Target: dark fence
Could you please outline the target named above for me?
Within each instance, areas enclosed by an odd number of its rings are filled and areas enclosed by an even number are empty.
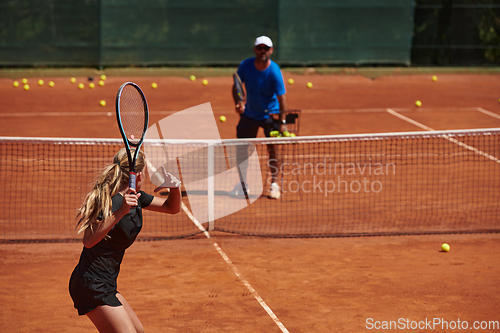
[[[310,66],[319,65],[361,65],[470,66],[474,65],[497,66],[500,62],[500,0],[416,0],[341,0],[186,0],[182,1],[154,0],[133,1],[126,0],[0,0],[0,66],[36,67],[51,66],[87,66],[94,67],[127,66],[210,65],[233,66],[254,53],[251,49],[255,36],[269,35],[276,44],[273,59],[282,65]]]

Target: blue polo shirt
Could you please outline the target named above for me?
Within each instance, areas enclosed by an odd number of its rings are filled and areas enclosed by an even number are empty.
[[[269,113],[279,113],[279,103],[277,97],[285,94],[286,92],[284,81],[279,65],[271,60],[270,66],[263,71],[257,70],[254,65],[255,57],[242,60],[237,72],[241,79],[245,83],[246,93],[246,107],[243,114],[252,119],[259,121],[269,118]]]

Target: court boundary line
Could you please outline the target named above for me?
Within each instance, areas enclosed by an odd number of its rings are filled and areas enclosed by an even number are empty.
[[[114,109],[113,111],[91,112],[30,112],[18,113],[12,112],[4,113],[0,113],[3,117],[61,117],[65,116],[69,117],[92,116],[112,117],[115,114]],[[419,112],[429,112],[437,110],[444,112],[480,112],[494,117],[500,119],[500,115],[484,109],[480,107],[455,107],[433,108],[424,108],[411,107],[407,108],[389,108],[397,112],[410,112],[414,111]],[[382,113],[386,112],[387,108],[374,108],[370,109],[303,109],[301,113],[312,114],[343,113],[347,114],[352,113]],[[150,110],[151,115],[170,115],[182,111],[168,111],[164,110],[154,111]],[[235,110],[213,110],[213,114],[227,114],[233,112]]]
[[[283,324],[264,300],[246,279],[239,271],[236,266],[218,244],[216,241],[213,241],[213,245],[216,250],[237,277],[254,297],[274,322],[281,330],[284,333],[290,333]],[[205,228],[197,219],[191,212],[187,206],[181,200],[181,207],[184,212],[187,216],[203,233],[207,239],[212,240],[211,236]],[[147,162],[148,168],[151,168],[152,171],[157,169],[148,161]]]
[[[446,135],[443,135],[443,138],[459,146],[474,152],[479,155],[487,158],[491,160],[500,164],[500,159],[497,158],[478,149],[469,145],[468,145]],[[391,109],[387,109],[387,112],[392,115],[408,122],[412,124],[428,131],[435,131],[435,130],[406,116],[402,115],[395,111]]]

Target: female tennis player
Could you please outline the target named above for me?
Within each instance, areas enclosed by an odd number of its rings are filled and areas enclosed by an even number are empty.
[[[94,187],[87,195],[78,213],[78,222],[77,226],[79,233],[83,233],[83,248],[79,262],[72,273],[69,285],[69,291],[79,315],[87,315],[100,332],[145,332],[138,317],[122,295],[117,290],[117,278],[125,251],[135,240],[142,227],[142,209],[172,214],[179,213],[181,202],[180,182],[162,167],[164,183],[154,191],[156,192],[163,188],[171,188],[170,193],[167,199],[162,199],[146,193],[141,190],[145,175],[143,171],[145,164],[145,157],[142,151],[138,154],[136,165],[136,190],[129,188],[129,171],[126,149],[122,148],[114,157],[114,163],[108,166],[100,176]]]

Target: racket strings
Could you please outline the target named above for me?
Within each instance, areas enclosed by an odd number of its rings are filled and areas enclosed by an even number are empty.
[[[145,106],[142,96],[137,89],[132,86],[127,86],[122,90],[119,103],[122,126],[129,143],[137,144],[140,140],[144,131],[146,119]]]

